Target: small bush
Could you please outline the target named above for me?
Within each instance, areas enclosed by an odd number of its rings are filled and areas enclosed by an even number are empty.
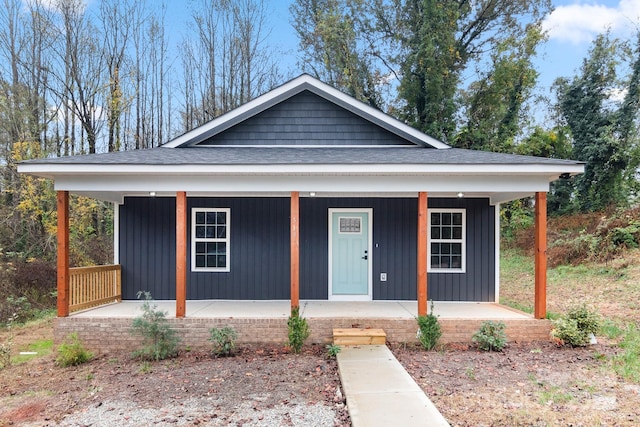
[[[225,327],[223,328],[212,328],[209,330],[210,334],[210,340],[213,344],[213,353],[217,356],[227,356],[232,354],[236,346],[237,333],[232,327]]]
[[[334,358],[340,353],[341,349],[342,348],[338,345],[332,344],[327,344],[326,347],[329,358]]]
[[[504,322],[499,322],[487,321],[482,323],[480,329],[473,335],[472,340],[481,349],[487,351],[502,351],[506,345],[506,334],[505,332],[506,326]]]
[[[92,359],[93,355],[92,353],[88,352],[80,341],[77,333],[73,333],[66,337],[65,341],[58,347],[58,356],[56,360],[56,364],[62,367],[76,366],[87,362]]]
[[[418,338],[422,346],[426,350],[433,350],[442,334],[440,325],[438,321],[438,317],[433,314],[433,309],[434,305],[431,300],[430,311],[426,316],[421,316],[417,317],[418,328]]]
[[[310,333],[307,320],[299,316],[299,308],[295,306],[292,310],[291,316],[288,319],[288,325],[289,333],[288,331],[289,345],[295,354],[300,352],[305,341],[309,337]]]
[[[552,337],[558,341],[562,345],[569,345],[573,347],[584,346],[589,343],[589,335],[597,333],[600,327],[601,321],[600,317],[595,311],[590,309],[584,305],[571,308],[564,316],[552,321],[554,327],[551,333]]]
[[[157,304],[151,304],[152,298],[150,293],[145,291],[137,294],[138,299],[144,298],[144,302],[142,308],[143,312],[142,316],[138,317],[133,320],[133,333],[140,335],[144,338],[144,343],[142,348],[134,352],[134,356],[146,360],[163,360],[170,357],[175,357],[178,353],[178,347],[179,339],[174,331],[170,326],[166,318],[167,312],[158,309]]]

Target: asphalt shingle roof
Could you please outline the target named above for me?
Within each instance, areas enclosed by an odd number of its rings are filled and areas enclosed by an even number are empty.
[[[213,147],[155,148],[151,149],[31,160],[24,163],[39,164],[74,164],[81,165],[102,164],[125,165],[213,165],[326,164],[334,165],[343,164],[422,164],[426,165],[461,164],[530,165],[534,164],[547,165],[574,165],[582,163],[575,161],[461,149],[439,149],[419,147],[381,148],[335,147]]]

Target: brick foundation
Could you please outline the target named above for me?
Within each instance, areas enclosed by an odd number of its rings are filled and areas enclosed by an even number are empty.
[[[210,348],[209,329],[215,327],[219,328],[227,326],[234,328],[238,335],[237,343],[242,344],[266,343],[285,344],[288,339],[287,319],[256,318],[250,319],[228,318],[173,318],[168,321],[178,331],[182,347],[188,346],[193,349]],[[89,350],[103,352],[118,350],[133,350],[139,347],[141,338],[132,334],[132,318],[109,318],[66,317],[54,319],[54,341],[59,344],[68,334],[76,332],[80,339]],[[333,328],[348,328],[352,327],[371,328],[381,328],[386,332],[388,341],[398,343],[407,343],[416,342],[417,322],[413,319],[331,318],[308,318],[311,335],[307,343],[316,343],[323,344],[331,342]],[[548,320],[522,319],[513,320],[504,320],[507,326],[506,333],[510,342],[540,341],[549,339],[551,324]],[[443,334],[440,343],[470,343],[472,335],[477,331],[484,320],[454,319],[439,319]]]

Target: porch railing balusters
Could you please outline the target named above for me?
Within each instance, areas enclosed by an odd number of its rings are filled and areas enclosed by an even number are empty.
[[[78,267],[69,269],[70,283],[70,304],[69,311],[73,312],[117,301],[121,301],[121,265],[106,265],[104,266]]]

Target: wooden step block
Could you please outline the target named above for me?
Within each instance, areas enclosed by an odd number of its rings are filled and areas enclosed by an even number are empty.
[[[386,342],[386,333],[381,329],[351,328],[335,328],[333,331],[333,345],[384,345]]]

